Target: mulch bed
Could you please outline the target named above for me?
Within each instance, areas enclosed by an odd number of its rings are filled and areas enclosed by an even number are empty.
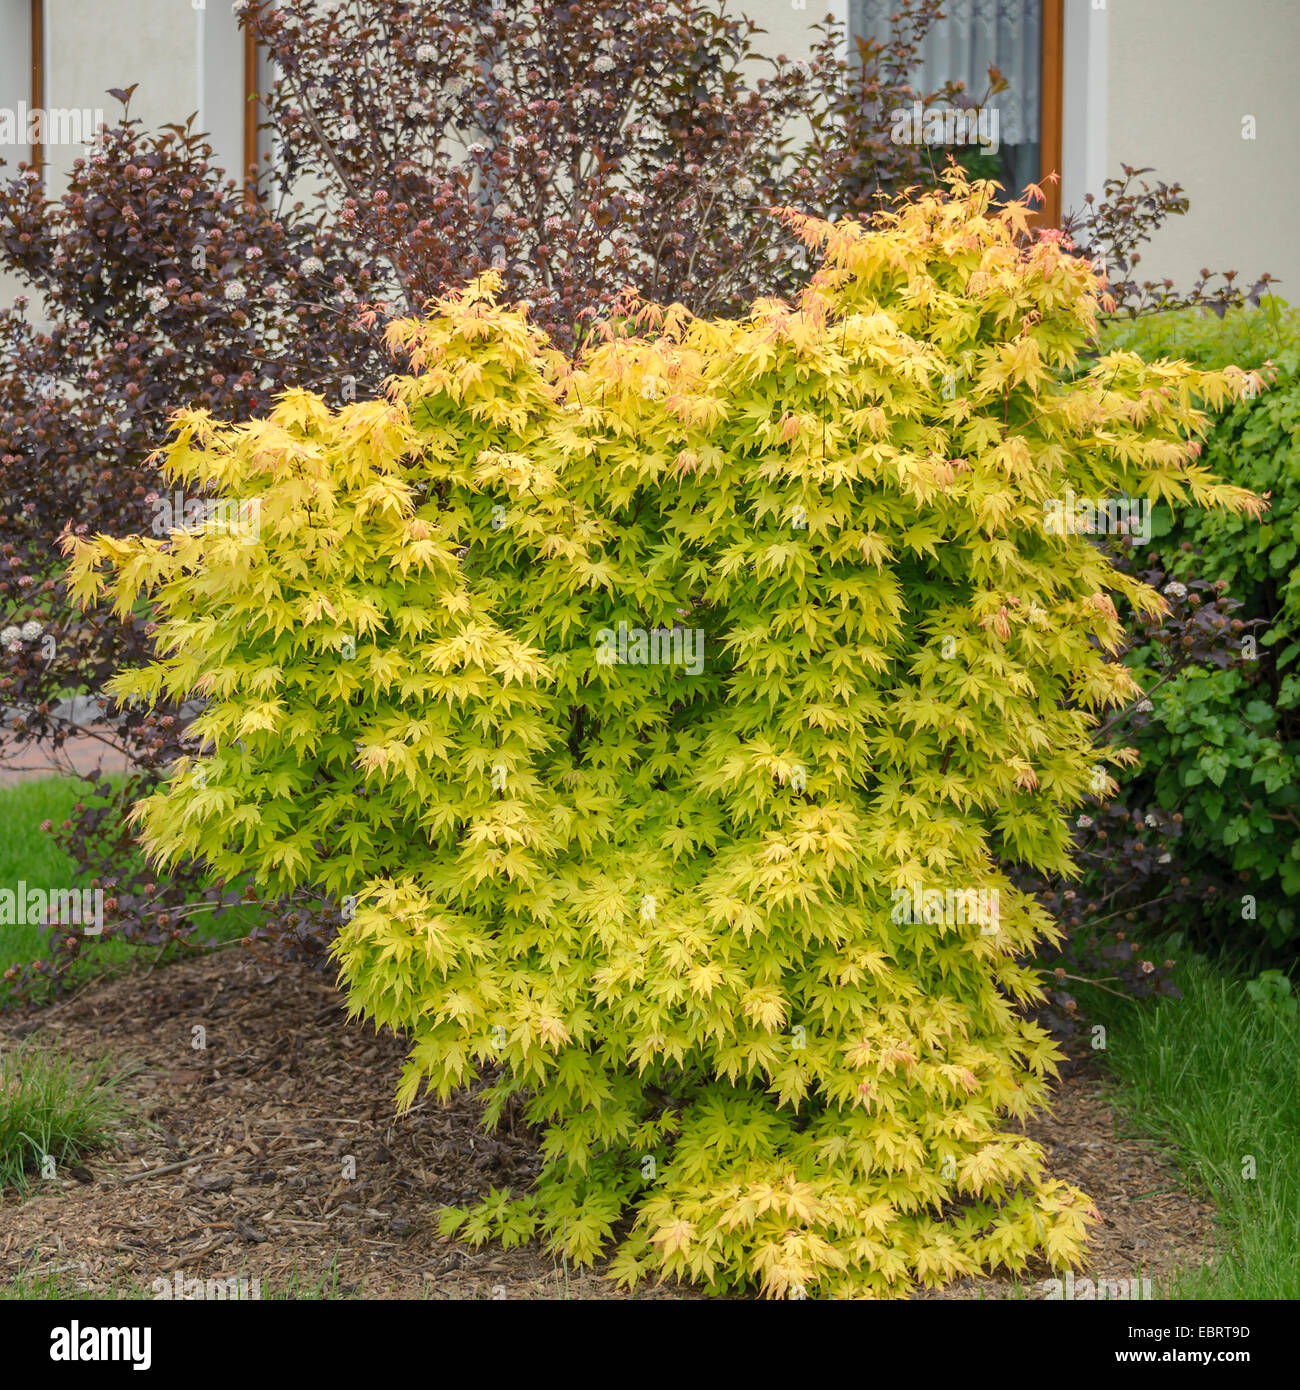
[[[567,1270],[540,1248],[472,1250],[436,1233],[437,1208],[466,1202],[493,1186],[526,1186],[539,1166],[532,1138],[522,1125],[486,1136],[478,1127],[479,1102],[469,1093],[444,1106],[428,1097],[398,1120],[392,1102],[404,1052],[400,1041],[361,1022],[348,1024],[331,979],[302,967],[269,964],[236,947],[162,969],[95,983],[72,999],[30,1017],[0,1016],[0,1042],[35,1032],[61,1051],[88,1058],[105,1054],[140,1067],[123,1086],[136,1118],[115,1149],[91,1156],[87,1167],[44,1183],[22,1203],[10,1192],[0,1198],[0,1282],[38,1270],[60,1270],[77,1288],[99,1292],[149,1289],[155,1279],[260,1277],[262,1297],[308,1293],[324,1280],[327,1293],[374,1298],[626,1298],[600,1274]],[[1054,1111],[1027,1126],[1046,1151],[1051,1172],[1087,1190],[1101,1212],[1089,1263],[1097,1278],[1159,1277],[1181,1263],[1199,1263],[1212,1243],[1212,1208],[1187,1193],[1176,1174],[1149,1145],[1118,1135],[1094,1062],[1084,1057],[1061,1079]],[[919,1295],[926,1298],[1003,1298],[1013,1293],[1010,1280],[982,1279]],[[700,1297],[697,1291],[670,1285],[639,1290],[641,1298]],[[1041,1296],[1031,1285],[1051,1273],[1040,1267],[1024,1276],[1020,1296]],[[192,1048],[195,1026],[205,1030],[205,1048]]]

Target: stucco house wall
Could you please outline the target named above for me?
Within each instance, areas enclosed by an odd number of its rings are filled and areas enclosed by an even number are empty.
[[[1236,270],[1250,281],[1266,270],[1283,280],[1278,292],[1300,304],[1300,162],[1295,155],[1300,131],[1300,0],[1065,0],[1062,168],[1063,207],[1081,207],[1085,192],[1100,193],[1106,178],[1121,176],[1123,165],[1153,168],[1155,178],[1180,183],[1191,201],[1189,213],[1171,221],[1143,253],[1142,278],[1168,277],[1188,287],[1203,267]],[[743,7],[770,35],[772,48],[795,57],[807,51],[812,25],[827,15],[846,23],[846,0],[744,0]]]
[[[1294,73],[1300,54],[1300,0],[1065,0],[1062,191],[1065,208],[1076,207],[1126,163],[1153,166],[1157,177],[1184,185],[1192,210],[1169,224],[1144,254],[1144,271],[1189,285],[1201,266],[1236,270],[1252,280],[1265,269],[1282,278],[1281,294],[1300,302],[1300,242],[1293,230],[1300,215],[1300,164],[1293,153],[1300,124],[1300,85]],[[242,157],[242,40],[227,0],[118,0],[46,0],[46,106],[116,108],[105,89],[139,83],[131,111],[151,126],[197,114],[225,167],[238,172]],[[794,58],[808,53],[815,25],[829,18],[845,24],[849,0],[734,0],[768,32],[763,46]],[[0,0],[0,107],[13,107],[30,96],[28,0]],[[56,144],[46,149],[51,187],[56,189],[77,151]],[[10,146],[0,151],[11,167],[27,150]]]
[[[1281,296],[1300,304],[1300,239],[1295,232],[1300,213],[1300,87],[1295,70],[1300,57],[1300,2],[1288,0],[1107,0],[1107,61],[1106,140],[1108,173],[1117,174],[1122,163],[1154,166],[1161,176],[1184,185],[1191,210],[1156,238],[1143,262],[1153,275],[1168,275],[1181,285],[1195,279],[1200,267],[1235,269],[1252,280],[1265,269],[1282,279]]]

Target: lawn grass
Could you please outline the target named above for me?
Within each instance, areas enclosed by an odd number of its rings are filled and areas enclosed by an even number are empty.
[[[70,816],[76,801],[93,796],[90,782],[73,776],[55,776],[18,783],[0,790],[0,887],[16,891],[20,881],[29,889],[53,890],[89,886],[77,873],[75,863],[57,847],[53,836],[39,828],[45,819],[57,824]],[[153,959],[142,955],[140,949],[108,937],[85,949],[71,976],[76,979]],[[36,924],[0,923],[0,968],[33,960],[44,954],[43,930]],[[202,937],[225,942],[246,934],[259,919],[255,909],[236,907],[203,922]],[[107,778],[115,790],[122,786],[121,775]]]
[[[1161,1286],[1162,1297],[1243,1300],[1300,1299],[1300,1008],[1285,988],[1251,989],[1245,977],[1193,953],[1175,941],[1169,952],[1181,961],[1174,978],[1185,998],[1136,1004],[1086,990],[1089,1015],[1108,1026],[1105,1060],[1116,1083],[1109,1088],[1116,1107],[1137,1130],[1158,1140],[1197,1188],[1206,1193],[1219,1210],[1221,1255],[1213,1264],[1184,1270]]]
[[[122,1283],[114,1280],[107,1289],[84,1287],[78,1282],[74,1266],[53,1263],[53,1256],[42,1265],[35,1265],[10,1279],[8,1283],[0,1282],[0,1301],[127,1301],[152,1300],[155,1296],[151,1289],[129,1279]]]
[[[91,783],[78,777],[57,775],[18,783],[0,790],[0,824],[5,828],[0,840],[0,887],[16,891],[20,882],[28,889],[53,890],[87,886],[74,861],[59,848],[53,835],[39,828],[46,819],[57,825],[72,814],[75,803],[91,795]],[[0,969],[34,960],[45,954],[43,932],[39,924],[0,923]],[[139,951],[120,941],[107,939],[94,945],[73,968],[72,977],[79,978],[114,967],[123,967],[139,958]],[[121,776],[108,778],[114,787],[121,787]]]
[[[145,1294],[131,1286],[124,1292],[113,1291],[102,1293],[83,1290],[72,1280],[67,1272],[56,1268],[53,1272],[37,1272],[15,1276],[8,1284],[0,1283],[0,1301],[120,1300],[145,1298]]]
[[[125,1112],[116,1090],[126,1072],[112,1068],[106,1059],[86,1064],[64,1056],[33,1040],[0,1050],[0,1187],[13,1187],[24,1194],[35,1182],[58,1174],[59,1168],[76,1163],[110,1138]]]
[[[53,835],[40,829],[42,822],[48,819],[56,825],[71,815],[76,802],[89,794],[91,784],[73,776],[53,776],[22,782],[0,790],[0,824],[5,828],[0,840],[0,887],[17,891],[20,881],[29,889],[54,890],[83,886],[73,860],[58,847]],[[38,924],[0,923],[0,967],[30,961],[43,954],[42,930]],[[108,939],[94,949],[102,965],[121,963],[131,957],[130,947]],[[120,778],[110,780],[120,786]]]
[[[86,785],[72,777],[49,777],[25,782],[0,790],[0,824],[4,826],[0,841],[0,887],[15,889],[21,880],[30,888],[46,890],[75,886],[75,864],[57,847],[52,836],[39,828],[47,818],[56,824],[67,818]],[[39,930],[37,926],[0,923],[0,963],[7,964],[34,958],[40,950]]]

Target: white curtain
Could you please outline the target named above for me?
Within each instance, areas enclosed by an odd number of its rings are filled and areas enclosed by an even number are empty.
[[[1042,12],[1041,0],[943,0],[944,18],[934,24],[919,48],[919,66],[909,79],[922,92],[934,91],[948,81],[963,81],[970,97],[979,102],[988,91],[988,66],[993,64],[1007,80],[1008,88],[988,102],[998,109],[1000,141],[1005,151],[1003,165],[1008,180],[1015,179],[1017,193],[1024,182],[1039,179],[1038,148],[1040,139]],[[890,33],[889,18],[896,8],[896,0],[850,0],[850,27],[852,35],[884,41]]]

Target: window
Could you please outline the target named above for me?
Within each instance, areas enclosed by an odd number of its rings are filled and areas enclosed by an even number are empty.
[[[40,160],[39,143],[29,144],[28,135],[34,130],[29,114],[42,106],[42,0],[0,0],[0,32],[5,40],[0,46],[0,128],[4,129],[0,142],[0,156],[6,167],[0,171],[5,177],[12,177],[20,160]]]
[[[961,139],[961,124],[956,124],[957,142],[940,137],[933,143],[956,144],[950,152],[976,176],[996,178],[1012,196],[1061,167],[1063,0],[944,0],[944,17],[932,26],[921,45],[914,85],[924,92],[935,91],[948,82],[962,82],[971,98],[981,102],[988,90],[990,64],[1006,78],[1007,88],[988,101],[988,118],[980,124],[978,145]],[[895,0],[849,0],[850,32],[856,37],[883,39],[888,37]],[[1052,226],[1060,220],[1060,186],[1043,184],[1047,198],[1037,220]]]

